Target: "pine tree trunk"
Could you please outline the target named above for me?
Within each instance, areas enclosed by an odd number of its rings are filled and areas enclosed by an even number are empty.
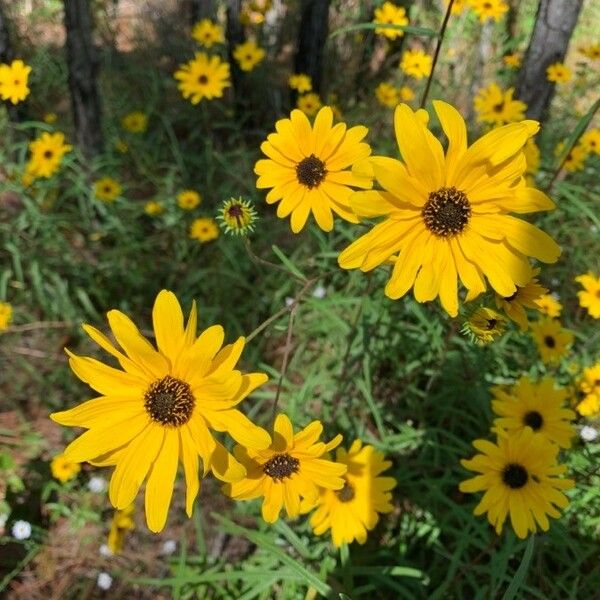
[[[298,37],[297,53],[295,59],[295,72],[306,74],[311,77],[313,88],[316,92],[321,92],[322,86],[323,62],[323,52],[328,33],[330,0],[302,0],[301,9],[301,19]]]
[[[215,11],[214,0],[187,0],[188,5],[188,12],[192,24],[206,18],[215,20]]]
[[[583,0],[541,0],[539,5],[533,32],[517,82],[516,89],[516,97],[528,104],[527,117],[544,121],[555,90],[555,85],[547,80],[546,71],[547,67],[554,63],[563,61],[567,51],[571,35],[576,24]]]
[[[97,74],[99,65],[97,53],[92,42],[92,29],[90,9],[88,0],[64,0],[64,21],[66,32],[66,45],[71,101],[77,143],[85,156],[90,158],[98,154],[102,149],[101,116],[101,109],[97,83]]]

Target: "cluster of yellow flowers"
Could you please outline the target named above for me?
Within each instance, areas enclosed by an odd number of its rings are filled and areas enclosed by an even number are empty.
[[[391,84],[382,81],[375,90],[375,96],[379,103],[384,106],[390,108],[394,108],[401,102],[409,102],[414,99],[415,93],[409,86],[402,86],[398,88]]]

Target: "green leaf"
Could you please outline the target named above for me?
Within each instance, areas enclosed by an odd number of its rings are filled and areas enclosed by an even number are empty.
[[[306,277],[296,266],[276,245],[272,245],[272,249],[275,254],[286,268],[296,277],[302,279],[300,280],[306,281]]]
[[[535,537],[533,534],[529,539],[526,546],[522,561],[514,577],[502,598],[502,600],[513,600],[519,590],[523,585],[527,575],[534,548],[534,541]]]

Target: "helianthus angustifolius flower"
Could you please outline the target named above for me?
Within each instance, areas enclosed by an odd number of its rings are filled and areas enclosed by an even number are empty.
[[[587,309],[589,315],[596,319],[600,318],[600,277],[596,277],[590,272],[575,277],[575,281],[583,286],[583,290],[577,292],[580,306]]]
[[[133,503],[121,510],[115,510],[111,521],[111,525],[107,540],[107,546],[111,554],[116,555],[121,553],[124,544],[126,532],[135,529],[135,524],[133,518],[135,507]]]
[[[368,131],[366,127],[360,126],[349,128],[343,123],[333,124],[333,113],[330,107],[324,107],[319,112],[312,127],[306,116],[300,110],[293,110],[289,119],[281,119],[275,125],[276,133],[271,133],[261,145],[261,151],[269,158],[257,161],[254,171],[259,177],[256,184],[258,189],[271,188],[266,197],[267,204],[279,203],[276,215],[281,218],[291,217],[291,228],[294,233],[301,231],[311,212],[321,230],[331,231],[333,227],[333,212],[348,222],[357,223],[358,219],[350,209],[349,198],[353,188],[367,188],[371,186],[371,178],[358,175],[348,170],[352,165],[370,155],[370,146],[362,141]]]
[[[532,278],[525,286],[517,286],[517,289],[511,296],[505,297],[496,294],[496,303],[497,307],[502,309],[509,318],[518,324],[521,330],[525,331],[529,326],[528,318],[525,309],[527,308],[539,310],[537,301],[543,294],[547,293],[548,290],[539,284],[536,278],[539,273],[540,269],[535,269],[532,273]]]
[[[294,74],[289,76],[288,80],[288,84],[290,88],[295,90],[301,93],[310,92],[312,89],[312,82],[310,76],[303,74]]]
[[[543,314],[552,318],[559,318],[562,310],[562,304],[551,294],[544,294],[535,300],[536,309]]]
[[[574,335],[568,330],[563,328],[561,324],[557,319],[543,318],[531,324],[531,334],[538,348],[539,353],[543,362],[549,364],[555,364],[559,363],[561,358],[567,354],[569,346],[573,343]]]
[[[239,445],[234,448],[234,454],[247,471],[246,477],[237,482],[227,483],[223,488],[224,493],[236,500],[250,500],[263,497],[262,514],[264,520],[269,523],[276,522],[283,507],[290,518],[300,514],[301,499],[305,499],[310,505],[316,502],[320,488],[340,490],[345,486],[343,477],[347,469],[346,465],[333,462],[325,455],[341,443],[343,437],[339,434],[328,443],[318,441],[324,429],[320,421],[314,421],[298,433],[294,434],[292,423],[286,415],[280,413],[275,420],[272,441],[269,447],[258,450]]]
[[[72,479],[80,472],[81,468],[80,464],[67,459],[63,453],[53,458],[50,464],[50,469],[53,477],[62,483],[64,483]]]
[[[7,329],[11,321],[13,312],[12,307],[9,303],[4,302],[0,301],[0,332]]]
[[[569,82],[572,78],[572,71],[562,63],[558,62],[547,67],[546,73],[548,81],[557,83],[561,84]]]
[[[481,22],[483,22],[489,19],[493,19],[497,22],[500,21],[504,14],[509,10],[509,6],[505,0],[469,0],[470,6],[479,18]]]
[[[215,219],[203,217],[194,220],[190,226],[189,233],[189,237],[196,240],[201,243],[205,243],[217,239],[219,235],[219,229]]]
[[[121,124],[123,128],[131,133],[142,133],[146,131],[148,124],[148,118],[146,114],[140,111],[133,111],[123,116],[121,120]]]
[[[197,207],[201,202],[201,196],[197,191],[189,189],[185,189],[178,193],[177,198],[177,202],[180,209],[187,210],[191,210]]]
[[[152,216],[156,216],[161,214],[164,212],[165,208],[162,202],[153,200],[152,200],[145,203],[144,207],[144,211],[147,215]]]
[[[566,466],[557,464],[558,447],[527,426],[520,432],[513,435],[498,435],[497,444],[481,439],[473,441],[473,445],[480,453],[468,460],[461,460],[461,464],[469,470],[480,474],[461,483],[459,489],[466,493],[485,492],[480,502],[473,511],[475,515],[487,514],[488,521],[494,528],[499,535],[508,515],[512,526],[518,537],[522,539],[539,528],[546,532],[549,528],[548,517],[560,518],[559,508],[563,509],[570,503],[562,491],[574,487],[574,481],[557,477],[566,471]]]
[[[506,331],[506,319],[500,314],[492,309],[485,307],[479,307],[471,313],[463,325],[462,332],[466,335],[470,337],[472,341],[480,345],[484,345],[492,342]]]
[[[571,423],[576,415],[572,410],[564,407],[565,400],[569,397],[568,391],[563,388],[556,388],[554,378],[547,377],[538,382],[532,381],[525,375],[509,388],[493,388],[494,399],[492,403],[493,412],[499,417],[494,420],[494,426],[506,430],[509,435],[513,435],[528,427],[551,442],[557,444],[562,448],[569,448],[575,431]]]
[[[415,49],[413,50],[408,50],[403,53],[399,67],[405,74],[417,79],[421,79],[430,75],[432,67],[432,57],[419,49]]]
[[[205,98],[209,100],[222,97],[224,89],[230,86],[230,68],[229,63],[224,62],[217,56],[211,56],[202,52],[197,52],[194,58],[182,65],[174,74],[174,78],[179,81],[178,88],[185,99],[189,98],[191,103],[195,105]]]
[[[117,181],[109,177],[104,177],[94,182],[94,194],[97,199],[107,202],[112,202],[122,194],[122,187]]]
[[[342,489],[336,490],[322,488],[315,506],[316,510],[311,516],[310,523],[316,535],[321,535],[330,530],[334,545],[338,547],[345,543],[349,544],[356,540],[360,545],[366,542],[368,532],[376,526],[379,520],[379,514],[389,513],[393,510],[391,490],[395,487],[397,482],[394,478],[380,475],[393,464],[386,460],[382,452],[369,445],[365,445],[359,440],[355,440],[348,451],[343,448],[336,449],[336,463],[346,465],[348,470],[343,476],[344,482]],[[305,502],[302,513],[314,508]]]
[[[578,144],[569,151],[564,160],[562,167],[568,172],[582,171],[586,160],[588,156],[587,150],[582,146]]]
[[[591,417],[600,412],[600,362],[590,367],[585,368],[581,377],[578,382],[578,387],[584,398],[576,405],[577,412],[583,416]]]
[[[389,39],[394,40],[403,36],[404,32],[400,27],[408,25],[409,21],[407,17],[405,8],[397,6],[391,2],[387,1],[374,10],[373,24],[390,25],[398,26],[400,28],[384,27],[376,28],[375,33],[386,37]]]
[[[451,105],[434,100],[434,108],[449,142],[445,156],[442,146],[426,126],[427,112],[413,112],[405,103],[396,108],[394,121],[397,141],[404,162],[385,157],[372,157],[355,167],[355,172],[373,175],[381,189],[353,193],[348,202],[359,217],[386,217],[366,234],[354,242],[339,255],[338,262],[342,268],[369,271],[389,261],[395,264],[384,293],[396,300],[413,288],[416,301],[427,302],[439,296],[443,307],[452,317],[458,314],[457,282],[459,278],[468,290],[467,299],[471,300],[486,290],[486,279],[500,296],[509,297],[532,279],[532,269],[527,258],[531,256],[543,262],[556,262],[561,250],[548,235],[529,223],[508,213],[530,213],[554,208],[553,202],[542,192],[525,184],[522,179],[527,164],[521,148],[539,130],[539,124],[533,120],[510,124],[491,131],[468,147],[466,126],[460,114]]]
[[[265,50],[257,45],[255,41],[251,40],[236,46],[233,52],[233,56],[238,63],[241,70],[248,72],[253,70],[255,66],[262,62],[266,54]]]
[[[254,230],[257,218],[257,214],[251,202],[240,198],[232,198],[223,202],[217,214],[217,219],[226,233],[243,236]]]
[[[580,139],[579,143],[587,152],[596,154],[600,154],[600,129],[596,128],[591,129],[584,133]]]
[[[468,0],[455,0],[452,6],[451,13],[452,14],[457,15],[462,13],[464,9],[467,4]],[[445,5],[447,10],[447,8],[450,2],[450,0],[444,0]]]
[[[72,146],[65,143],[65,138],[64,134],[59,132],[53,133],[44,132],[37,138],[29,143],[30,158],[26,168],[26,172],[33,177],[40,177],[49,178],[59,169],[64,155],[72,150]]]
[[[191,34],[193,39],[206,48],[210,48],[215,44],[220,44],[225,41],[224,32],[222,27],[209,19],[203,19],[193,25]]]
[[[375,95],[379,103],[384,106],[391,108],[394,108],[399,102],[399,93],[397,88],[390,84],[385,82],[381,82],[375,89]]]
[[[0,98],[5,101],[8,100],[15,105],[27,98],[30,92],[28,85],[28,78],[32,68],[19,59],[17,59],[8,64],[0,64]]]
[[[403,102],[408,102],[412,101],[415,97],[415,93],[410,87],[406,86],[402,86],[399,90],[399,94],[400,98]]]
[[[310,92],[312,93],[306,93],[298,96],[296,106],[300,110],[305,114],[309,116],[314,116],[322,107],[322,103],[320,98],[318,94]]]
[[[527,105],[522,101],[513,99],[514,88],[510,88],[504,92],[496,83],[492,83],[485,88],[481,88],[477,93],[474,99],[474,105],[477,115],[478,122],[490,123],[496,125],[503,125],[509,123],[523,120],[525,117],[525,112]]]
[[[519,53],[513,52],[514,53],[507,54],[502,57],[504,64],[512,68],[518,68],[521,66],[522,58]]]
[[[600,42],[595,44],[591,44],[586,46],[582,46],[577,49],[583,55],[591,59],[600,59]]]
[[[121,369],[110,367],[93,358],[78,356],[69,351],[70,365],[77,377],[89,385],[101,396],[72,409],[52,414],[51,418],[62,425],[82,427],[89,429],[64,449],[66,460],[116,467],[110,481],[109,498],[115,508],[122,509],[130,505],[146,478],[145,505],[148,527],[156,533],[165,526],[179,461],[183,466],[187,488],[186,513],[191,516],[194,501],[199,490],[198,455],[202,458],[205,473],[211,471],[218,478],[227,482],[240,480],[245,474],[245,469],[214,437],[211,431],[225,431],[238,442],[257,449],[267,448],[271,439],[264,430],[256,426],[235,407],[255,389],[268,379],[264,373],[244,374],[235,368],[246,342],[242,336],[233,344],[223,346],[224,332],[220,325],[212,326],[196,337],[197,311],[194,302],[186,326],[179,302],[172,292],[162,290],[156,298],[152,313],[156,348],[143,337],[134,323],[121,311],[111,310],[107,316],[112,332],[121,349],[117,348],[102,332],[86,324],[84,331],[100,346],[118,360]]]

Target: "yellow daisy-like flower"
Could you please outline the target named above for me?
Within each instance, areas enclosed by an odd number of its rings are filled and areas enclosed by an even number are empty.
[[[305,114],[309,116],[314,116],[322,107],[322,103],[320,98],[318,94],[314,93],[308,93],[298,96],[296,106],[300,110]]]
[[[379,514],[389,513],[394,509],[391,500],[391,491],[397,484],[395,478],[379,476],[393,464],[385,459],[384,454],[368,444],[364,446],[361,440],[355,440],[348,451],[342,448],[336,449],[336,463],[346,465],[348,471],[343,475],[344,485],[341,490],[322,489],[316,504],[316,510],[309,519],[315,535],[321,535],[330,529],[334,546],[339,547],[345,543],[349,544],[356,540],[360,545],[366,542],[368,532],[376,526],[379,520]],[[307,512],[314,507],[305,502],[301,512]]]
[[[588,58],[597,60],[600,59],[600,43],[595,44],[591,44],[587,46],[583,46],[578,49],[580,53]]]
[[[463,325],[462,332],[471,338],[476,343],[480,345],[484,345],[492,342],[506,331],[506,321],[503,316],[491,309],[486,307],[479,307],[472,313]]]
[[[399,95],[401,100],[404,102],[408,102],[412,101],[415,97],[415,93],[410,87],[406,86],[402,86],[399,91]]]
[[[215,44],[220,44],[225,41],[224,32],[222,27],[209,19],[202,19],[193,26],[191,34],[193,39],[206,48],[210,48]]]
[[[116,358],[123,370],[110,367],[92,358],[78,356],[68,351],[70,365],[76,376],[102,395],[73,409],[52,414],[51,418],[62,425],[84,427],[89,430],[68,446],[64,453],[67,460],[116,467],[110,482],[109,498],[115,508],[124,509],[132,503],[143,481],[147,479],[145,494],[146,519],[150,530],[157,532],[164,528],[171,499],[178,463],[182,462],[187,486],[186,513],[191,516],[194,501],[199,490],[198,455],[202,458],[205,474],[209,469],[218,478],[226,482],[237,481],[245,475],[245,470],[212,435],[210,430],[226,431],[238,442],[261,450],[269,445],[271,437],[263,430],[256,426],[235,407],[255,389],[268,379],[264,373],[243,374],[235,368],[245,344],[243,336],[232,344],[223,347],[224,331],[220,325],[211,326],[196,338],[197,314],[194,302],[186,327],[180,305],[172,291],[161,290],[156,299],[152,314],[157,349],[143,337],[133,322],[121,311],[113,310],[106,314],[113,334],[122,351],[117,349],[105,335],[89,325],[83,326],[86,333],[99,345]]]
[[[234,455],[246,469],[247,473],[246,477],[238,482],[228,483],[223,487],[224,493],[236,500],[252,500],[263,496],[262,513],[263,519],[270,524],[278,520],[281,509],[285,507],[288,517],[297,517],[300,513],[301,499],[305,499],[309,504],[314,504],[318,498],[319,488],[341,490],[345,483],[343,477],[347,469],[347,465],[335,463],[325,457],[326,453],[338,446],[342,440],[340,433],[328,443],[318,441],[324,429],[320,421],[314,421],[298,433],[294,435],[292,424],[286,415],[280,413],[275,420],[272,441],[268,448],[256,450],[239,445],[234,448]]]
[[[8,327],[12,319],[13,310],[11,304],[0,301],[0,331],[6,330]]]
[[[580,389],[583,393],[588,394],[595,393],[600,395],[600,362],[599,362],[583,370],[582,376],[578,383]]]
[[[222,97],[224,89],[230,86],[230,67],[228,63],[224,62],[217,56],[210,56],[202,52],[198,52],[193,59],[182,65],[174,74],[174,78],[179,80],[178,88],[185,99],[189,98],[192,104],[197,104],[205,98],[209,100]]]
[[[524,286],[517,286],[517,289],[511,296],[505,297],[496,294],[496,305],[503,310],[509,318],[518,324],[521,330],[525,331],[529,326],[527,315],[525,308],[540,310],[536,300],[549,291],[539,284],[536,278],[539,273],[540,269],[534,269],[532,273],[532,279]]]
[[[48,112],[50,113],[45,113],[43,116],[43,121],[48,124],[53,124],[57,121],[58,117],[56,113],[52,112]]]
[[[414,77],[416,79],[421,79],[430,75],[432,67],[432,57],[424,52],[424,50],[416,49],[414,50],[408,50],[403,53],[399,67],[406,75]]]
[[[302,94],[303,93],[312,91],[312,82],[310,76],[303,74],[292,74],[288,79],[288,84],[290,88],[295,90]]]
[[[161,214],[164,212],[165,208],[162,202],[153,200],[145,203],[144,207],[144,211],[147,215],[152,216],[156,216]]]
[[[488,522],[494,526],[497,534],[501,533],[505,519],[509,516],[514,531],[519,538],[524,539],[529,532],[535,533],[538,527],[545,532],[549,529],[548,516],[559,519],[560,513],[557,508],[564,508],[570,503],[562,491],[574,487],[574,481],[557,477],[566,471],[566,466],[557,464],[558,446],[548,441],[539,433],[534,433],[531,428],[527,427],[515,435],[499,435],[496,444],[483,439],[475,440],[472,445],[481,452],[471,459],[460,461],[464,468],[480,474],[461,483],[459,489],[466,493],[486,491],[474,511],[475,516],[487,513]]]
[[[362,141],[368,131],[366,127],[358,126],[348,129],[345,123],[333,124],[333,113],[330,107],[324,107],[319,112],[312,127],[306,116],[300,110],[293,110],[289,119],[281,119],[275,125],[276,133],[270,134],[261,146],[261,151],[269,158],[257,161],[254,171],[259,177],[256,184],[258,189],[271,188],[266,197],[267,204],[279,202],[276,215],[280,218],[291,216],[291,228],[294,233],[301,231],[311,212],[321,230],[331,231],[333,227],[333,212],[348,222],[357,223],[358,219],[350,208],[349,198],[353,187],[366,188],[371,186],[370,178],[353,173],[347,169],[370,155],[370,146]]]
[[[0,98],[5,101],[8,100],[15,105],[27,98],[30,92],[28,85],[28,78],[32,68],[19,59],[17,59],[8,64],[0,64]]]
[[[587,417],[594,417],[600,413],[600,393],[591,393],[584,396],[583,400],[578,403],[576,407],[577,412],[581,415]]]
[[[196,190],[187,189],[180,192],[177,196],[177,202],[180,209],[187,210],[191,210],[197,207],[201,202],[201,196]]]
[[[254,26],[263,24],[265,20],[265,15],[272,7],[272,0],[243,0],[242,3],[240,17],[240,22],[246,26]]]
[[[579,144],[589,153],[600,154],[600,129],[597,128],[586,131],[588,132],[584,133],[580,139]]]
[[[589,315],[596,319],[600,318],[600,277],[596,277],[590,272],[575,277],[575,281],[583,286],[584,290],[577,292],[580,306],[587,309]]]
[[[509,54],[504,55],[502,59],[505,65],[515,69],[520,67],[522,62],[522,56],[518,53],[514,52]]]
[[[567,155],[563,163],[563,168],[568,172],[575,172],[583,170],[585,162],[588,156],[587,150],[582,146],[578,144],[572,148]]]
[[[386,1],[379,7],[375,9],[373,23],[376,24],[392,25],[402,27],[409,24],[409,20],[407,17],[405,8],[397,6],[391,2]],[[405,32],[401,29],[383,27],[375,29],[375,33],[379,35],[383,35],[389,39],[394,40],[403,36]]]
[[[44,132],[37,138],[28,144],[31,155],[26,171],[33,177],[40,177],[49,178],[59,169],[64,155],[72,150],[72,146],[65,143],[65,138],[64,134],[59,132],[53,133]]]
[[[81,466],[78,462],[74,462],[67,459],[63,453],[54,457],[51,462],[50,465],[51,472],[53,477],[62,483],[64,483],[74,478],[81,470]]]
[[[522,149],[528,139],[537,133],[540,125],[534,121],[509,124],[491,131],[468,147],[466,125],[459,113],[451,105],[434,100],[434,108],[449,143],[445,156],[442,146],[426,126],[427,114],[424,110],[415,112],[403,103],[395,111],[395,134],[404,163],[388,157],[372,157],[354,169],[367,174],[371,172],[382,189],[354,193],[350,198],[350,204],[356,215],[369,218],[383,216],[385,220],[354,242],[340,254],[338,261],[342,268],[369,271],[389,261],[395,263],[384,293],[392,299],[402,298],[413,286],[416,301],[428,302],[439,296],[443,307],[452,316],[458,315],[457,278],[468,288],[467,301],[486,290],[485,277],[500,296],[509,297],[532,279],[532,271],[527,255],[544,262],[556,262],[561,250],[548,235],[529,223],[508,213],[530,213],[554,208],[553,202],[541,191],[526,186],[521,178],[527,166]]]
[[[199,218],[194,220],[190,226],[189,237],[198,241],[204,243],[217,239],[219,235],[219,229],[217,224],[213,218]]]
[[[555,364],[559,363],[561,358],[567,354],[569,346],[573,343],[574,335],[568,330],[564,329],[559,321],[555,319],[544,318],[531,324],[531,334],[538,348],[539,353],[543,362],[549,364]]]
[[[107,202],[112,202],[122,194],[122,186],[115,180],[109,177],[104,177],[94,182],[94,194],[97,199]]]
[[[121,510],[115,510],[113,516],[110,529],[107,540],[107,545],[111,553],[114,555],[120,554],[123,548],[126,533],[134,529],[135,525],[133,518],[134,510],[135,510],[134,503]]]
[[[223,202],[218,212],[217,218],[226,233],[230,233],[236,235],[246,235],[254,230],[257,218],[257,214],[251,202],[240,198],[232,198]]]
[[[391,108],[394,108],[399,102],[399,91],[394,86],[390,84],[385,82],[381,82],[375,90],[375,94],[376,98],[381,105]]]
[[[562,448],[571,448],[571,439],[576,433],[571,423],[576,416],[573,411],[563,406],[569,394],[564,388],[556,388],[554,378],[548,377],[534,384],[527,376],[520,378],[510,389],[493,388],[494,399],[492,405],[493,412],[499,417],[494,420],[494,426],[506,430],[509,436],[519,433],[526,427],[530,427],[533,431],[540,434],[550,442],[558,444]]]
[[[251,40],[242,44],[238,44],[233,51],[233,56],[240,66],[241,70],[248,72],[253,70],[255,66],[262,62],[266,54],[265,50],[257,45],[255,41]]]
[[[494,125],[503,125],[509,123],[523,120],[525,117],[526,103],[513,99],[514,87],[504,91],[495,83],[491,83],[488,87],[480,89],[477,93],[474,99],[474,106],[477,113],[477,118],[478,122],[490,123]]]
[[[132,133],[142,133],[147,130],[148,122],[148,118],[146,114],[140,111],[133,111],[123,116],[121,120],[121,124],[124,129]]]
[[[534,301],[536,309],[543,314],[547,316],[553,318],[559,318],[562,310],[562,304],[551,294],[544,294],[538,298]]]
[[[479,18],[482,23],[489,19],[493,19],[497,22],[499,22],[505,13],[509,10],[509,6],[505,0],[469,0],[470,6]]]
[[[562,63],[558,62],[551,65],[550,64],[546,70],[546,73],[548,81],[557,83],[561,84],[569,82],[572,78],[572,71]]]

